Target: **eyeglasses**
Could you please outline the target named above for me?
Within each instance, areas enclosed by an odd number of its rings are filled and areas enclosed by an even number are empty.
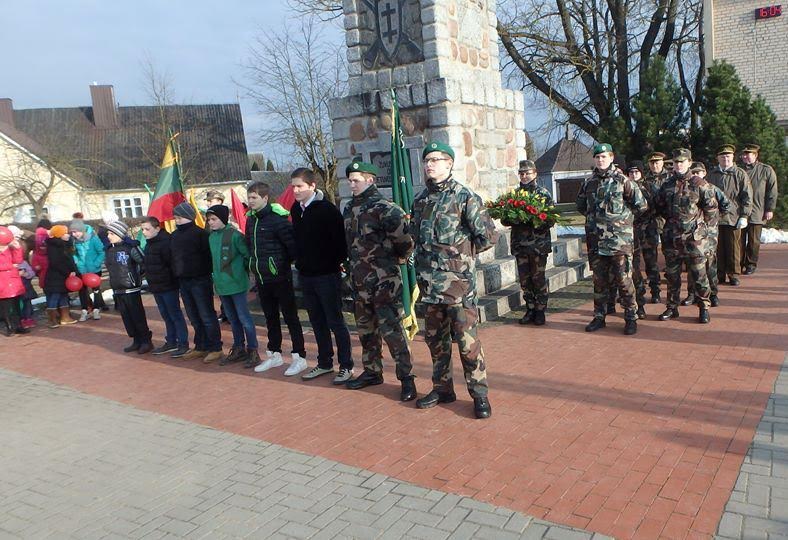
[[[426,165],[427,164],[433,164],[442,161],[447,161],[451,158],[442,158],[434,157],[432,158],[427,158],[423,159],[423,163]]]

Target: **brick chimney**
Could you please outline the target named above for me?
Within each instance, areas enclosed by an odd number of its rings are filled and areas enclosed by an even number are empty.
[[[119,123],[117,107],[114,96],[113,85],[97,85],[95,84],[90,86],[94,123],[97,128],[104,129],[110,129],[119,127]]]
[[[0,98],[0,122],[6,123],[12,127],[15,127],[13,105],[12,98]]]

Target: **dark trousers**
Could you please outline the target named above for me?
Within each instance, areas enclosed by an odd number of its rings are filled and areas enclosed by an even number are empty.
[[[152,334],[148,327],[146,315],[142,302],[140,292],[116,294],[115,301],[122,318],[128,336],[132,338],[134,342],[139,344],[150,343]]]
[[[20,303],[21,297],[0,299],[0,316],[4,321],[6,327],[6,331],[8,335],[20,328]]]
[[[166,332],[165,341],[172,344],[188,347],[188,332],[185,320],[180,304],[179,290],[175,289],[170,291],[153,293],[159,312],[165,323]]]
[[[102,309],[106,308],[106,305],[101,294],[100,287],[94,289],[83,285],[79,292],[79,297],[81,309],[86,310],[90,310],[94,308],[98,309]],[[101,276],[101,271],[96,272],[96,274]],[[93,297],[91,300],[91,293]]]
[[[741,231],[741,265],[742,269],[757,267],[760,247],[760,238],[763,225],[750,223],[747,227]]]
[[[718,273],[719,280],[724,282],[727,276],[731,276],[740,274],[741,260],[741,230],[734,227],[736,226],[720,225],[717,251]]]
[[[342,314],[341,281],[341,276],[337,273],[319,276],[301,276],[301,288],[309,319],[314,331],[318,347],[318,367],[332,369],[334,352],[331,337],[333,331],[337,349],[338,361],[340,368],[353,369],[353,361],[351,355],[350,335]]]
[[[302,357],[306,356],[302,327],[298,315],[292,281],[282,281],[281,282],[257,284],[257,292],[262,311],[265,315],[268,339],[267,350],[273,352],[282,352],[282,335],[280,319],[280,311],[288,328],[292,344],[292,352],[298,354]]]
[[[222,350],[221,332],[214,307],[213,292],[213,284],[209,275],[195,278],[180,278],[180,291],[186,313],[195,332],[195,349],[202,351],[216,352]]]

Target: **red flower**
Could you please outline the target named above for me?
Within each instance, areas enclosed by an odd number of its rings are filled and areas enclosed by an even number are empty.
[[[539,219],[543,221],[547,218],[547,214],[543,212],[538,215]]]
[[[534,214],[538,213],[537,212],[536,208],[531,205],[528,205],[526,209],[529,213]]]

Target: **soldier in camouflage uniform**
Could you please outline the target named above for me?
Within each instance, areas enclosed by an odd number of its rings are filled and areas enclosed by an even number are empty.
[[[586,216],[587,223],[592,221],[596,229],[598,254],[592,267],[594,288],[594,318],[586,327],[586,331],[592,332],[605,327],[606,303],[610,294],[610,280],[612,279],[625,311],[625,335],[631,335],[637,332],[635,293],[632,277],[632,257],[634,241],[633,221],[635,216],[647,211],[647,203],[637,184],[629,180],[613,163],[614,156],[611,144],[603,143],[595,146],[593,150],[595,166],[592,176],[579,191],[577,201],[578,210]],[[587,200],[589,189],[587,183],[597,187],[592,201]]]
[[[358,389],[383,383],[382,341],[385,340],[396,366],[396,375],[402,386],[400,401],[410,401],[416,398],[416,388],[413,380],[411,351],[406,333],[403,327],[402,283],[399,265],[411,255],[414,243],[407,229],[407,217],[402,209],[384,198],[374,184],[379,172],[376,165],[355,161],[347,167],[346,172],[353,196],[344,209],[343,215],[349,255],[349,272],[354,298],[354,311],[362,349],[363,373],[345,384],[348,389]]]
[[[474,411],[477,418],[491,417],[485,361],[481,343],[477,336],[478,309],[476,304],[475,259],[477,254],[493,247],[497,239],[494,225],[478,195],[452,178],[451,173],[454,162],[454,152],[448,145],[431,141],[423,151],[427,187],[415,198],[411,221],[411,233],[416,243],[414,258],[421,303],[426,304],[425,321],[425,340],[430,350],[433,363],[433,391],[417,401],[417,408],[428,408],[455,400],[452,375],[452,335],[457,342],[467,387],[474,401]]]
[[[646,281],[641,270],[641,258],[643,261],[644,267],[648,273],[656,269],[656,260],[650,261],[649,256],[656,258],[656,247],[658,243],[658,232],[654,213],[654,202],[657,191],[652,184],[646,183],[643,176],[644,168],[642,161],[634,161],[627,167],[627,175],[631,181],[637,184],[646,200],[648,210],[640,215],[635,216],[634,222],[633,281],[636,290],[637,312],[637,318],[643,320],[646,316],[645,307]],[[657,270],[656,282],[658,295],[659,275]],[[648,278],[653,277],[649,273]],[[650,283],[654,282],[650,278]]]
[[[534,229],[532,225],[514,224],[502,221],[504,225],[512,227],[511,234],[511,253],[516,259],[519,279],[526,305],[526,311],[519,324],[533,324],[539,326],[545,324],[545,310],[548,302],[549,290],[545,272],[548,256],[552,251],[550,225]],[[520,189],[540,195],[545,199],[548,205],[552,205],[553,201],[550,192],[536,183],[537,172],[534,162],[530,160],[522,160],[519,165]]]
[[[664,224],[664,219],[653,211],[647,234],[643,236],[641,247],[651,294],[651,303],[660,303],[660,273],[658,263],[658,247],[661,241]],[[665,154],[661,152],[652,152],[646,156],[649,170],[645,178],[645,183],[650,193],[656,194],[661,186],[670,174],[664,167]]]
[[[666,276],[668,283],[668,293],[665,311],[659,317],[660,321],[679,317],[678,307],[681,284],[681,266],[684,262],[695,283],[695,294],[699,308],[698,322],[707,324],[710,320],[708,309],[710,302],[709,296],[710,292],[706,269],[704,252],[707,247],[707,230],[706,221],[713,218],[712,213],[717,207],[714,191],[705,180],[697,176],[693,177],[689,171],[692,152],[682,147],[673,151],[674,170],[672,175],[661,187],[656,200],[657,212],[666,219],[663,234],[664,244],[663,249],[666,256]]]

